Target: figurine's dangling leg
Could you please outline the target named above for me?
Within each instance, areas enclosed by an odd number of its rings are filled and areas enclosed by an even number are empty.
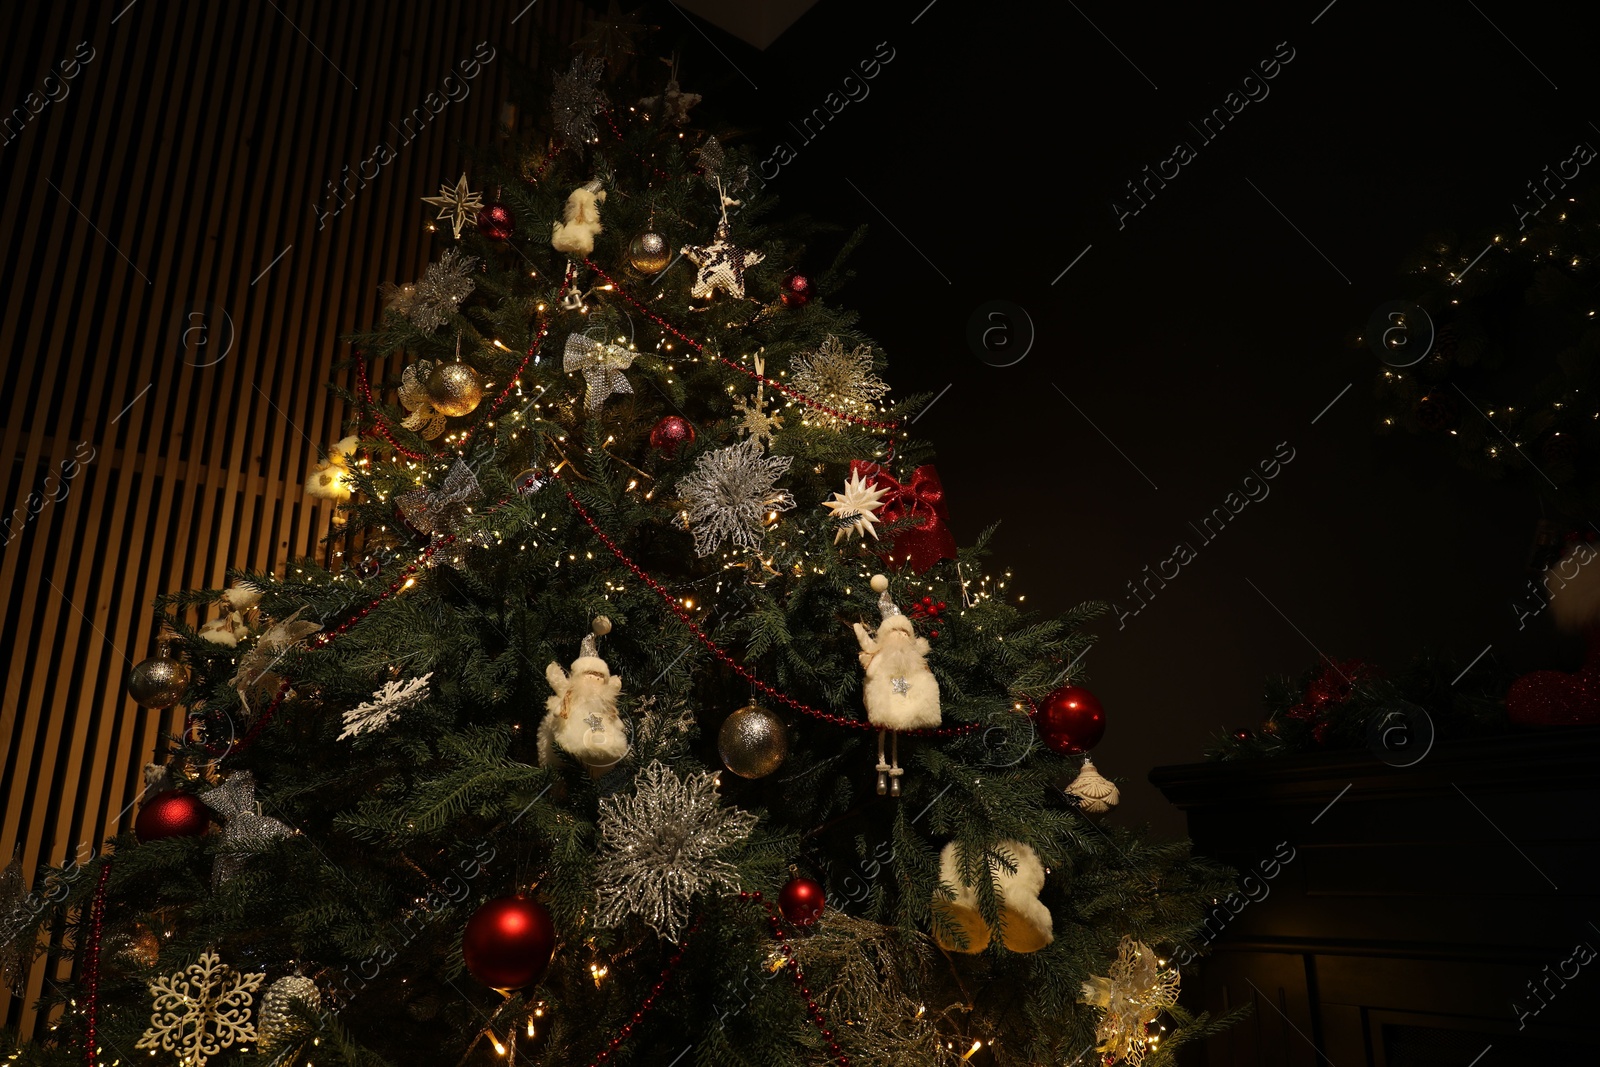
[[[891,769],[890,764],[885,761],[885,736],[886,730],[880,729],[878,739],[877,788],[877,793],[882,796],[888,792],[888,773]]]
[[[889,791],[890,795],[897,797],[901,795],[901,784],[900,779],[903,773],[902,769],[898,765],[898,730],[891,735],[891,763]]]

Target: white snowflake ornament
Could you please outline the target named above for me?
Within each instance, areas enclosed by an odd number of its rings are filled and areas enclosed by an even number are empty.
[[[251,1017],[253,996],[266,977],[264,973],[243,974],[220,962],[215,952],[207,951],[183,971],[151,980],[148,987],[153,999],[151,1025],[134,1046],[139,1049],[162,1050],[176,1054],[181,1067],[203,1067],[209,1058],[234,1045],[257,1041],[257,1031]]]
[[[400,712],[418,703],[429,695],[429,684],[432,672],[406,681],[390,681],[373,693],[371,700],[345,712],[343,716],[344,729],[337,740],[358,736],[369,731],[384,729],[398,717]]]

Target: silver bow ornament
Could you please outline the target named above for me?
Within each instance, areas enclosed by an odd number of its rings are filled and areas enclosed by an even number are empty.
[[[213,884],[221,885],[241,869],[249,858],[264,851],[274,841],[291,835],[295,832],[281,821],[261,814],[255,798],[254,777],[247,771],[239,771],[232,774],[219,786],[201,795],[201,800],[224,819],[219,851],[213,871]]]
[[[568,336],[564,352],[564,369],[567,373],[582,372],[587,384],[586,403],[591,412],[597,412],[612,394],[634,392],[622,371],[630,367],[636,356],[635,352],[623,346],[605,343],[584,334],[575,333]]]

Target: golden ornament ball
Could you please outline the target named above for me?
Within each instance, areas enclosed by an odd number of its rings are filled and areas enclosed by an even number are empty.
[[[159,960],[160,940],[151,928],[142,922],[135,921],[125,929],[119,929],[105,938],[103,954],[119,963],[145,969],[153,968]]]
[[[430,401],[435,410],[447,416],[458,417],[470,414],[480,403],[484,391],[482,379],[477,370],[464,362],[438,362],[429,378],[427,387]]]
[[[169,708],[178,702],[189,683],[190,673],[186,664],[162,652],[135,665],[128,679],[128,693],[140,706],[151,709]]]
[[[652,231],[644,231],[634,236],[629,243],[627,254],[629,263],[634,269],[644,274],[655,274],[666,268],[671,260],[671,250],[669,242],[662,234]]]
[[[718,734],[718,749],[725,766],[734,774],[751,779],[765,777],[778,769],[787,757],[789,746],[787,729],[782,719],[772,712],[757,705],[748,705],[737,710],[725,720]]]

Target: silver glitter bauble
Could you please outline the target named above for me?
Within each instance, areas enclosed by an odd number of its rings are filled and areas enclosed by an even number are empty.
[[[671,259],[671,251],[669,243],[662,234],[652,231],[644,231],[634,236],[629,243],[627,255],[630,265],[636,270],[644,274],[655,274],[666,268]]]
[[[190,680],[188,665],[163,653],[138,663],[128,677],[128,693],[142,708],[163,709],[177,704]]]
[[[308,1032],[310,1026],[296,1013],[295,1002],[314,1012],[320,1008],[321,998],[315,983],[309,978],[296,975],[281,978],[270,985],[262,999],[258,1027],[258,1046],[265,1051],[283,1045],[299,1034]]]
[[[756,705],[748,705],[731,714],[722,725],[718,737],[719,754],[728,770],[742,777],[752,779],[764,777],[776,771],[783,763],[788,753],[789,744],[786,725],[775,713]]]
[[[472,366],[461,362],[440,362],[435,368],[428,381],[429,399],[435,409],[446,416],[458,417],[470,414],[480,403],[484,390],[481,376]]]

